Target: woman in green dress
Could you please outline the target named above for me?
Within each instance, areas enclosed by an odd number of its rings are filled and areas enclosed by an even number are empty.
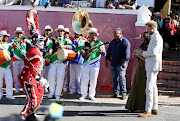
[[[146,78],[145,63],[145,59],[141,56],[137,55],[134,51],[132,54],[133,57],[137,58],[139,63],[138,63],[136,71],[132,85],[130,91],[129,95],[125,108],[132,112],[136,111],[140,112],[142,111],[143,113],[145,109],[146,93],[145,95],[146,83]],[[147,32],[143,32],[140,36],[140,37],[142,41],[142,43],[140,47],[143,50],[147,50],[150,39],[150,37],[148,33]]]

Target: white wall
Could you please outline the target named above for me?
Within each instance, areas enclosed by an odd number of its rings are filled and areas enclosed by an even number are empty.
[[[140,5],[144,5],[142,4],[147,5],[148,5],[148,7],[152,6],[153,8],[155,4],[155,0],[137,0],[137,4]]]

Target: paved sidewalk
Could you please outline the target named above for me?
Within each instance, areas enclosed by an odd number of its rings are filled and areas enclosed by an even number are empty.
[[[78,98],[81,96],[77,94],[71,95],[69,95],[68,92],[64,93],[61,99],[49,99],[47,98],[48,94],[44,94],[44,98],[41,104],[42,105],[48,105],[53,102],[55,102],[61,104],[65,106],[125,106],[127,99],[123,100],[120,99],[120,95],[118,98],[111,98],[112,94],[111,90],[102,90],[104,91],[97,90],[96,99],[96,101],[92,101],[88,99],[86,99],[83,101],[78,100]],[[0,104],[7,104],[24,105],[26,102],[26,97],[22,91],[21,90],[20,94],[16,95],[16,94],[14,95],[16,99],[14,100],[6,99],[4,94],[3,98],[0,100]],[[180,96],[159,96],[159,105],[171,105],[180,106]],[[127,97],[128,99],[128,96]]]

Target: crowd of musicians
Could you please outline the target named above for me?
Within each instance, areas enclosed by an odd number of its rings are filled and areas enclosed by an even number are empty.
[[[53,38],[52,34],[53,30],[50,25],[46,25],[43,31],[44,33],[41,38],[43,38],[44,45],[43,49],[39,49],[42,53],[44,61],[43,62],[43,69],[41,73],[42,77],[43,77],[48,81],[49,85],[48,89],[44,87],[45,93],[49,92],[48,98],[53,98],[60,99],[62,91],[67,91],[69,87],[69,94],[79,94],[83,95],[78,99],[83,100],[87,97],[88,93],[88,85],[90,79],[89,96],[90,100],[95,100],[95,90],[98,76],[99,72],[101,55],[105,57],[106,53],[104,45],[98,46],[104,43],[96,38],[98,34],[96,28],[91,28],[87,33],[86,37],[81,34],[74,33],[74,38],[69,38],[70,31],[62,25],[58,25],[58,26],[55,30],[58,36]],[[18,76],[21,72],[25,65],[24,60],[25,56],[32,45],[33,39],[32,37],[25,37],[24,32],[21,27],[17,27],[15,31],[15,38],[10,39],[10,43],[7,43],[9,35],[5,29],[0,32],[0,36],[1,45],[8,50],[11,56],[12,63],[11,65],[9,61],[5,63],[0,65],[0,69],[1,73],[0,76],[0,80],[3,80],[3,76],[6,84],[6,98],[15,99],[13,96],[13,79],[14,81],[15,93],[19,93],[21,87],[20,82]],[[57,51],[60,49],[72,50],[77,54],[75,59],[70,61],[64,60],[66,61],[59,60],[57,56]],[[98,47],[92,51],[90,56],[87,59],[81,56],[86,53],[86,46]],[[70,80],[68,85],[67,73],[68,69],[68,63],[70,68]],[[2,89],[3,85],[3,81],[1,81],[0,88],[0,100],[3,95]],[[11,71],[11,66],[12,65],[12,74]]]

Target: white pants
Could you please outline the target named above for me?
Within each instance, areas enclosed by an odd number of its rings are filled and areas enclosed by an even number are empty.
[[[66,90],[67,92],[68,86],[68,64],[67,62],[65,69],[65,74],[64,79],[63,90]]]
[[[147,77],[146,88],[146,102],[145,111],[150,112],[153,110],[158,110],[158,96],[157,81],[157,76],[159,72],[146,72]]]
[[[8,96],[12,96],[13,94],[13,83],[11,70],[9,65],[7,68],[4,68],[0,67],[0,98],[3,94],[2,88],[3,86],[3,76],[5,78],[6,90],[6,98]]]
[[[60,96],[62,91],[64,79],[65,71],[66,64],[65,64],[61,62],[58,62],[50,64],[49,72],[48,75],[49,87],[49,91],[51,95],[56,95]]]
[[[44,79],[45,78],[48,82],[48,78],[49,66],[45,66],[42,71],[41,73]]]
[[[88,88],[88,84],[90,80],[89,94],[89,97],[94,96],[95,96],[96,90],[95,90],[97,82],[97,80],[99,72],[99,68],[91,67],[90,67],[89,63],[86,63],[86,64],[82,66],[82,71],[81,69],[82,74],[81,79],[81,94],[83,97],[87,97]]]
[[[13,76],[15,88],[17,90],[21,89],[20,88],[20,83],[18,77],[18,76],[21,72],[21,71],[24,66],[24,60],[19,60],[21,61],[13,61]]]
[[[80,83],[81,77],[81,69],[82,65],[80,64],[70,64],[70,78],[69,89],[71,93],[76,93],[81,94],[81,87],[80,89],[81,85]]]

